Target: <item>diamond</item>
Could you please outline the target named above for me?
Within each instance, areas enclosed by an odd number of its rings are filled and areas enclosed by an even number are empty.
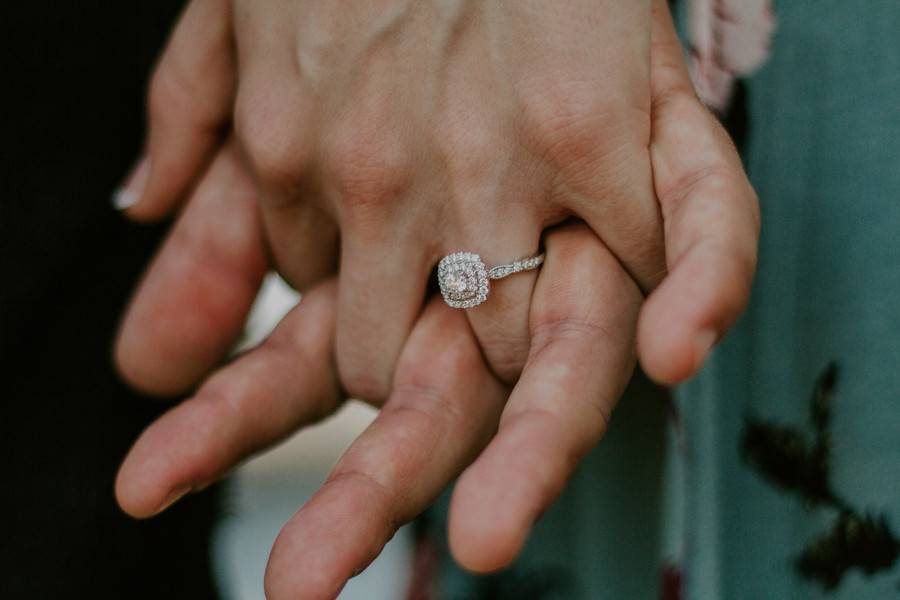
[[[438,279],[442,295],[449,306],[456,308],[471,308],[484,302],[487,298],[489,292],[488,275],[487,270],[479,255],[466,252],[459,252],[443,257],[438,266]]]

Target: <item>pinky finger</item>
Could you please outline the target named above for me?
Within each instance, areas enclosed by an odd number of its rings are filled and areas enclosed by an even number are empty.
[[[130,218],[140,221],[156,220],[169,214],[186,199],[187,194],[210,160],[228,122],[234,98],[235,66],[232,44],[230,2],[226,0],[192,0],[183,13],[154,72],[148,96],[149,132],[145,152],[122,188],[114,194],[113,203],[117,209],[124,210]]]

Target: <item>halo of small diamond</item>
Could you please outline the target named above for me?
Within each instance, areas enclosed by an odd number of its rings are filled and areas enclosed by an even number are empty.
[[[470,308],[480,305],[487,299],[489,292],[489,279],[487,270],[479,255],[467,252],[457,252],[446,256],[441,260],[438,266],[438,280],[442,295],[446,303],[453,308]]]

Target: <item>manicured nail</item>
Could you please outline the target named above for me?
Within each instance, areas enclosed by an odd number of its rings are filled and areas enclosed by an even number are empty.
[[[115,191],[112,197],[112,205],[117,210],[124,210],[135,205],[141,198],[148,181],[149,171],[149,159],[144,156],[136,165],[125,181],[124,185]]]
[[[703,364],[718,339],[718,335],[716,331],[711,329],[707,329],[700,332],[695,339],[695,354],[696,368],[699,369]]]
[[[162,502],[157,510],[154,514],[156,515],[161,513],[170,507],[190,492],[193,490],[189,485],[175,490]]]

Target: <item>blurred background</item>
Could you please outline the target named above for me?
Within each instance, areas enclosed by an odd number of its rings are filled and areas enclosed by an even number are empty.
[[[166,233],[169,223],[135,226],[110,207],[110,197],[140,151],[144,136],[146,86],[154,63],[183,4],[180,0],[137,0],[133,2],[87,1],[74,3],[0,3],[0,32],[5,44],[0,57],[6,106],[0,124],[0,295],[0,435],[2,523],[0,546],[0,596],[3,600],[213,598],[262,599],[264,562],[280,527],[318,487],[345,446],[373,418],[371,409],[350,403],[336,417],[240,468],[228,482],[190,497],[157,518],[139,522],[123,514],[114,501],[113,483],[119,464],[140,432],[171,405],[139,394],[121,382],[112,367],[111,350],[119,319],[137,282]],[[371,568],[348,584],[342,598],[403,598],[410,561],[410,536],[403,530]],[[267,287],[250,322],[244,344],[259,340],[297,298],[274,280]]]
[[[681,598],[683,580],[696,584],[694,598],[890,598],[900,590],[900,540],[895,533],[900,517],[898,387],[900,256],[898,249],[900,172],[897,33],[900,16],[897,0],[806,2],[778,3],[778,48],[762,71],[736,83],[727,123],[763,202],[761,263],[755,303],[701,378],[684,387],[676,400],[639,380],[600,449],[587,456],[560,500],[543,515],[516,566],[499,576],[474,582],[442,555],[449,598],[536,598],[535,589],[558,589],[562,598]],[[261,600],[266,559],[282,524],[314,493],[346,446],[374,418],[372,409],[350,401],[337,415],[241,466],[226,482],[189,496],[155,519],[138,521],[123,514],[114,501],[113,482],[120,463],[137,435],[172,404],[143,396],[122,383],[112,366],[111,349],[122,311],[170,226],[130,224],[108,202],[144,144],[145,94],[149,75],[183,0],[83,0],[69,3],[0,2],[4,109],[0,127],[0,442],[3,511],[0,547],[0,600],[213,598]],[[374,564],[344,588],[343,599],[395,600],[406,596],[413,563],[413,531],[402,528]],[[269,279],[249,321],[242,348],[258,342],[299,298],[276,279]],[[815,453],[802,454],[811,404],[835,395],[834,431],[820,425]],[[823,506],[819,476],[841,493]],[[446,530],[439,514],[428,526],[440,536]]]

